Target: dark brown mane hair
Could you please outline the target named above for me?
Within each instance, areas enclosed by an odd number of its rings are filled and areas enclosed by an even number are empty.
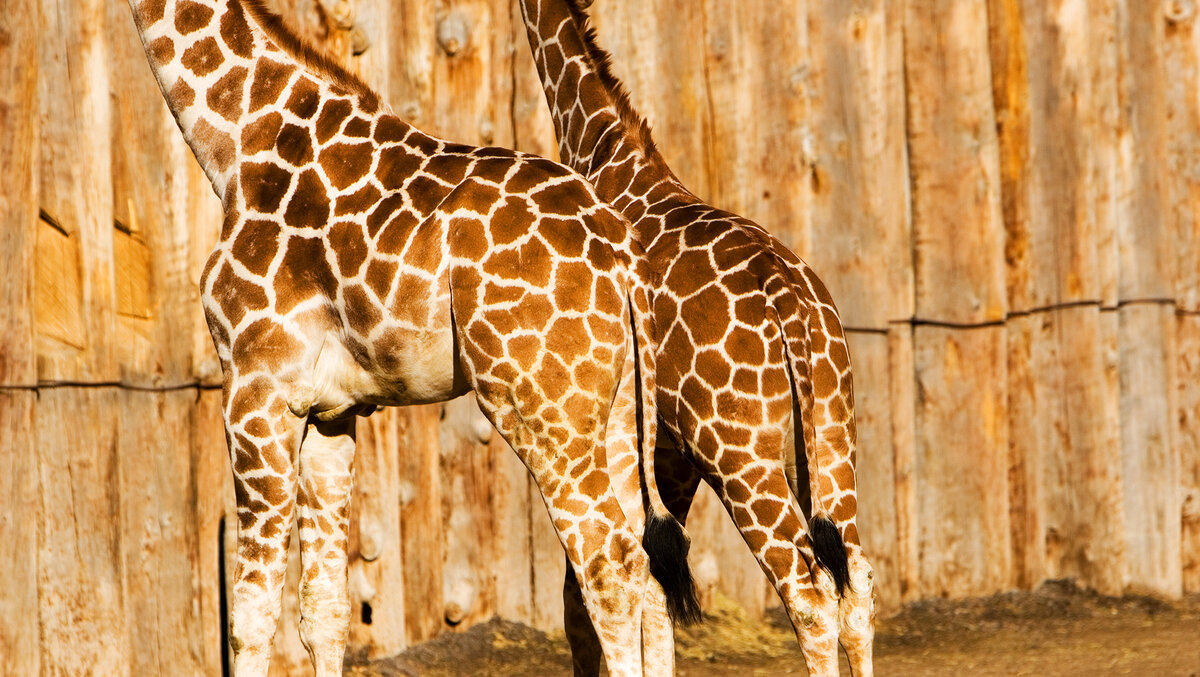
[[[657,160],[658,154],[648,122],[634,109],[627,89],[613,73],[611,68],[612,56],[598,44],[595,28],[591,24],[586,8],[592,4],[592,0],[566,0],[573,21],[582,38],[587,56],[597,76],[613,98],[621,121],[627,129],[633,131],[632,135],[648,161]]]
[[[249,14],[255,24],[280,48],[298,61],[307,69],[330,80],[335,84],[357,96],[367,112],[374,112],[380,109],[380,97],[364,82],[346,69],[331,56],[305,41],[283,23],[283,19],[265,7],[263,0],[230,0],[233,4],[241,7]]]

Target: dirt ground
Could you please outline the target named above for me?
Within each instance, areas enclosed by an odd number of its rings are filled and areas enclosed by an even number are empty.
[[[934,600],[911,605],[897,615],[878,621],[874,668],[879,675],[975,675],[984,677],[1003,675],[1144,675],[1152,677],[1200,677],[1200,595],[1173,604],[1145,597],[1108,598],[1075,589],[1070,583],[1051,583],[1032,593],[1011,593],[965,601]],[[517,624],[495,620],[460,634],[446,635],[390,659],[352,664],[347,674],[363,677],[447,677],[465,675],[496,677],[534,677],[572,674],[566,640]],[[762,622],[751,622],[735,606],[718,602],[699,626],[682,630],[677,635],[677,674],[681,677],[801,676],[808,674],[782,610]],[[848,674],[843,658],[842,674]]]

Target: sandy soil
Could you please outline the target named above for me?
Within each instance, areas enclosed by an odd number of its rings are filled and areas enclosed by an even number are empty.
[[[983,677],[1006,675],[1058,675],[1076,677],[1099,675],[1144,675],[1152,677],[1200,677],[1200,595],[1173,604],[1143,597],[1107,598],[1081,591],[1066,583],[1050,583],[1034,593],[1008,593],[987,598],[954,602],[939,600],[918,603],[878,623],[875,668],[878,675],[977,675]],[[352,661],[347,674],[363,677],[447,677],[465,675],[497,677],[570,676],[570,658],[565,640],[516,624],[497,620],[414,647],[399,656],[374,662]],[[808,674],[782,610],[762,622],[751,622],[732,605],[717,603],[701,625],[677,633],[677,674],[681,677],[801,676]]]

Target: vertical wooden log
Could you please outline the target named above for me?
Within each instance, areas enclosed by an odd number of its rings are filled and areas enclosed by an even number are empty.
[[[917,376],[914,468],[915,518],[919,595],[952,595],[984,594],[1008,587],[1012,575],[1008,518],[1005,339],[1002,323],[1006,312],[998,147],[991,98],[985,2],[908,2],[905,17],[905,44],[917,318],[947,325],[917,326],[914,335],[914,363]]]
[[[0,632],[0,673],[15,675],[40,674],[39,634],[40,630],[38,588],[38,526],[40,521],[37,446],[34,427],[36,398],[33,392],[0,390],[0,434],[4,447],[0,451],[0,533],[8,544],[0,554],[0,566],[7,573],[0,582]]]
[[[731,0],[708,0],[691,5],[699,13],[703,31],[704,62],[689,65],[703,71],[709,128],[703,140],[709,189],[705,199],[716,205],[759,222],[805,257],[810,253],[810,222],[812,142],[813,132],[809,105],[808,2],[780,3],[767,12],[759,5]]]
[[[164,188],[173,182],[172,147],[184,144],[151,72],[128,6],[110,2],[107,7],[110,26],[109,69],[112,91],[111,132],[112,222],[108,224],[113,243],[114,321],[117,332],[117,356],[122,382],[142,386],[175,386],[192,380],[193,336],[201,319],[196,275],[191,274],[189,213],[175,213],[175,202],[164,199]],[[207,182],[197,190],[201,195],[213,193]]]
[[[919,582],[920,567],[918,535],[916,445],[916,387],[914,355],[914,328],[907,323],[896,323],[890,328],[888,334],[888,369],[891,423],[895,479],[896,549],[897,566],[896,571],[901,602],[907,602],[918,598],[921,592]]]
[[[531,565],[531,535],[529,489],[531,482],[527,470],[500,435],[492,433],[486,453],[491,459],[492,509],[490,538],[493,544],[492,555],[488,567],[495,593],[494,613],[500,617],[531,624],[534,618],[532,581],[529,572]]]
[[[823,0],[809,10],[811,75],[804,88],[811,91],[813,165],[811,171],[814,246],[806,257],[829,286],[846,326],[884,330],[888,322],[912,317],[914,299],[905,130],[903,11],[899,4],[872,0]],[[782,225],[765,223],[772,230]]]
[[[1008,337],[1011,517],[1017,585],[1031,588],[1047,578],[1070,577],[1113,594],[1120,591],[1125,550],[1119,498],[1117,383],[1115,366],[1108,357],[1116,351],[1111,323],[1101,316],[1108,255],[1100,243],[1112,240],[1116,227],[1111,211],[1097,208],[1113,190],[1103,173],[1105,159],[1116,152],[1115,135],[1093,133],[1104,126],[1113,91],[1102,84],[1112,79],[1114,16],[1106,2],[1090,7],[1071,1],[1032,5],[1000,0],[990,3],[993,87],[1000,130],[1008,299],[1011,312]]]
[[[123,561],[121,549],[121,479],[117,425],[121,405],[115,389],[52,388],[41,391],[37,406],[35,425],[41,505],[38,545],[38,595],[42,637],[40,667],[42,674],[132,674],[132,649],[124,598]]]
[[[1123,467],[1130,587],[1176,597],[1181,592],[1179,459],[1172,441],[1174,392],[1175,324],[1168,301],[1174,293],[1175,274],[1167,206],[1165,72],[1163,68],[1164,20],[1160,3],[1117,2],[1117,46],[1121,66],[1117,77],[1121,142],[1126,151],[1121,155],[1122,199],[1118,201],[1119,295],[1124,307],[1119,311],[1120,339]]]
[[[1129,564],[1127,586],[1130,591],[1179,597],[1182,587],[1181,554],[1180,548],[1181,530],[1180,459],[1173,441],[1172,413],[1175,395],[1173,380],[1175,373],[1175,317],[1171,306],[1157,304],[1133,304],[1119,310],[1120,405],[1122,417],[1121,437],[1124,511]]]
[[[42,4],[38,97],[41,121],[40,203],[57,227],[42,228],[39,234],[37,309],[39,379],[101,381],[118,380],[114,333],[113,246],[110,172],[110,119],[106,3],[60,0]],[[68,332],[54,331],[63,313],[78,319]],[[42,250],[62,253],[60,257],[41,257]]]
[[[359,420],[355,468],[355,492],[351,507],[351,595],[354,606],[351,618],[350,644],[365,650],[370,657],[388,656],[403,650],[406,645],[404,582],[405,563],[401,557],[400,498],[403,481],[398,469],[399,455],[410,452],[402,444],[403,422],[408,413],[400,410],[387,410]]]
[[[190,457],[194,488],[189,496],[192,518],[196,525],[197,546],[195,571],[198,581],[194,586],[198,591],[198,603],[200,618],[200,653],[201,671],[205,674],[216,674],[223,670],[226,653],[224,628],[227,620],[223,614],[222,598],[225,594],[222,584],[222,571],[226,572],[225,578],[232,581],[232,573],[221,557],[235,552],[224,544],[227,534],[223,524],[233,527],[234,521],[225,520],[227,507],[233,502],[232,475],[223,433],[221,392],[213,388],[195,392],[195,400],[189,411]]]
[[[858,499],[858,528],[863,540],[863,546],[876,572],[875,578],[879,604],[884,613],[899,608],[900,594],[898,567],[895,458],[889,372],[888,338],[886,334],[858,332],[848,335],[855,377],[855,405],[858,439],[856,472]]]
[[[442,405],[431,405],[407,409],[406,427],[399,463],[401,482],[401,531],[404,572],[405,625],[409,644],[434,638],[443,629],[443,598],[444,526],[442,518],[442,482],[440,468],[439,422],[442,415]]]
[[[39,77],[37,40],[40,33],[39,4],[24,0],[8,5],[0,18],[0,33],[9,37],[0,44],[0,115],[4,120],[5,129],[0,141],[0,183],[6,187],[0,194],[0,251],[5,251],[8,262],[0,276],[0,385],[32,385],[37,379],[34,346],[34,306],[33,289],[38,207],[37,181],[39,120],[38,81]]]
[[[1200,402],[1195,385],[1200,379],[1200,211],[1200,103],[1194,95],[1196,78],[1200,76],[1200,20],[1195,3],[1166,3],[1160,5],[1164,22],[1164,57],[1167,152],[1169,172],[1168,199],[1171,227],[1170,241],[1175,254],[1175,296],[1177,307],[1177,358],[1175,364],[1176,401],[1174,443],[1178,451],[1181,468],[1181,549],[1182,587],[1185,592],[1200,592]]]
[[[704,13],[690,0],[663,0],[651,3],[603,2],[594,4],[590,10],[604,48],[613,55],[613,71],[630,90],[633,105],[651,124],[655,140],[668,164],[688,188],[705,200],[714,196],[707,142],[714,134],[706,44],[709,26]]]
[[[562,629],[564,608],[562,594],[566,564],[564,551],[551,522],[543,499],[534,482],[530,481],[528,485],[528,510],[530,529],[530,584],[533,602],[532,617],[532,626],[545,631]]]

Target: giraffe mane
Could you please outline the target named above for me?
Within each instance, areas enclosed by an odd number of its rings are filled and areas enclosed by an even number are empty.
[[[631,136],[639,146],[648,161],[658,157],[657,149],[652,137],[649,122],[634,109],[628,90],[612,70],[612,55],[599,45],[595,28],[591,25],[590,16],[586,10],[594,0],[566,0],[573,21],[578,29],[583,41],[587,58],[591,63],[597,76],[613,98],[620,119],[627,130],[633,130]]]
[[[265,6],[264,0],[231,0],[243,7],[255,23],[267,36],[273,42],[309,70],[330,80],[335,84],[358,96],[369,112],[380,109],[380,98],[376,92],[358,77],[351,73],[330,55],[303,39],[285,24],[280,16],[274,13]]]

